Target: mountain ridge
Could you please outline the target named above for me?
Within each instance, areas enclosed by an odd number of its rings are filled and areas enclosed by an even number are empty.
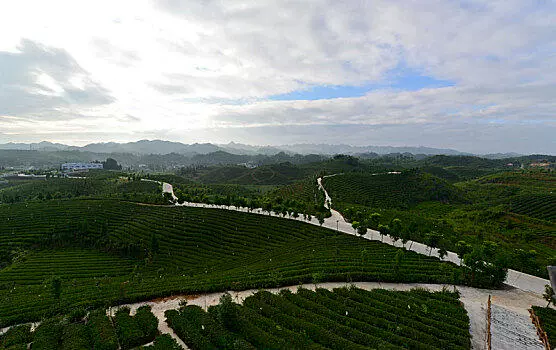
[[[484,155],[468,153],[448,148],[438,148],[422,146],[376,146],[372,145],[362,146],[356,146],[344,144],[324,144],[302,143],[273,146],[269,145],[251,145],[234,142],[230,142],[226,144],[210,143],[195,143],[189,144],[178,142],[157,139],[151,140],[145,139],[126,143],[110,142],[91,143],[84,146],[73,146],[46,141],[35,143],[17,143],[11,142],[0,144],[0,150],[24,150],[47,151],[75,151],[101,153],[129,153],[139,155],[157,154],[161,155],[174,153],[192,156],[199,154],[207,154],[221,151],[237,155],[273,155],[283,152],[287,154],[298,154],[305,155],[312,154],[327,155],[342,154],[355,155],[369,153],[381,155],[396,153],[402,154],[406,153],[428,155],[469,155],[486,156]],[[504,158],[518,155],[514,153],[497,154],[486,154],[487,158]]]

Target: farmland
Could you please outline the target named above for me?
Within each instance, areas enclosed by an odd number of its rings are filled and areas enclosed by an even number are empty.
[[[413,171],[407,171],[400,174],[381,174],[375,175],[363,173],[351,173],[325,178],[323,184],[333,199],[340,203],[349,203],[358,204],[375,208],[400,208],[405,209],[415,204],[426,201],[453,202],[461,201],[461,196],[456,188],[445,181],[430,174]]]
[[[0,349],[27,349],[27,344],[32,343],[32,349],[95,349],[114,350],[118,349],[127,350],[154,341],[156,345],[144,349],[155,347],[158,342],[163,343],[167,345],[158,349],[180,349],[176,342],[167,335],[159,335],[157,318],[153,314],[147,305],[139,309],[132,317],[129,309],[124,308],[118,309],[113,318],[109,318],[104,310],[94,310],[87,314],[84,310],[78,310],[65,317],[58,316],[46,319],[32,332],[30,325],[25,325],[13,327],[0,337]]]
[[[410,348],[445,349],[470,349],[469,319],[456,294],[445,291],[432,293],[420,290],[397,292],[378,289],[367,291],[351,287],[329,291],[325,289],[310,290],[299,288],[296,293],[284,289],[276,295],[265,291],[261,291],[245,299],[242,305],[234,304],[230,295],[223,295],[219,305],[210,307],[207,312],[197,306],[188,306],[166,312],[168,323],[191,349],[229,348],[233,345],[243,349],[262,348],[270,347],[280,349],[296,348],[313,349],[340,348],[374,348],[387,349]]]
[[[51,200],[47,207],[41,201],[0,206],[0,228],[4,263],[10,265],[0,271],[0,326],[29,321],[80,307],[99,307],[180,293],[192,293],[223,290],[270,287],[316,281],[394,281],[447,283],[460,282],[459,269],[451,264],[379,243],[341,234],[312,225],[273,217],[211,209],[143,205],[111,200]],[[62,282],[60,295],[51,294],[52,281],[57,278]]]
[[[556,210],[555,201],[556,179],[554,173],[538,170],[501,172],[462,182],[449,183],[424,173],[412,171],[399,174],[372,175],[368,174],[346,174],[325,178],[323,182],[332,199],[333,207],[341,212],[348,220],[364,223],[370,227],[388,232],[394,219],[398,219],[399,234],[407,239],[428,243],[433,236],[439,241],[437,246],[456,252],[458,243],[463,241],[470,245],[495,244],[499,260],[504,260],[508,266],[514,269],[547,278],[545,266],[556,263],[554,252],[556,248],[554,214]]]
[[[322,162],[297,165],[279,164],[244,171],[235,166],[207,167],[194,177],[183,174],[127,174],[120,172],[90,172],[86,178],[51,178],[33,181],[7,181],[0,191],[0,327],[35,321],[44,321],[33,333],[28,326],[15,327],[0,337],[0,344],[22,348],[31,341],[34,348],[137,348],[162,349],[178,347],[169,336],[159,336],[153,315],[145,309],[134,316],[125,307],[108,317],[101,311],[113,306],[169,297],[227,291],[242,291],[327,282],[376,282],[462,284],[492,288],[500,287],[507,266],[544,277],[544,265],[554,257],[554,174],[542,171],[496,172],[489,168],[486,176],[464,181],[473,171],[458,175],[461,168],[429,164],[420,169],[402,169],[410,162],[402,157],[389,159],[395,170],[374,159],[367,161],[348,156],[338,156]],[[233,345],[237,348],[355,348],[440,348],[469,349],[469,319],[456,294],[447,292],[363,290],[348,288],[312,292],[302,288],[296,293],[284,291],[276,295],[260,291],[240,305],[228,300],[207,310],[191,305],[167,312],[169,326],[193,349]],[[377,229],[402,243],[403,249],[293,220],[284,219],[309,214],[320,218],[331,214],[323,207],[324,194],[317,186],[316,177],[341,172],[322,181],[332,198],[332,205],[354,224]],[[273,211],[282,217],[216,209],[174,206],[161,193],[157,180],[173,183],[178,200],[253,208],[262,207],[265,212]],[[457,252],[466,266],[461,267],[404,249],[408,239]],[[224,319],[229,316],[236,320],[236,326]],[[155,181],[140,181],[141,176]],[[109,345],[94,345],[97,340]]]
[[[29,201],[45,201],[53,199],[86,198],[108,198],[162,204],[162,198],[160,198],[160,186],[155,182],[147,182],[131,176],[113,177],[107,178],[106,172],[91,173],[88,178],[48,178],[44,180],[17,180],[9,181],[9,187],[4,188],[0,187],[0,203],[13,203]]]

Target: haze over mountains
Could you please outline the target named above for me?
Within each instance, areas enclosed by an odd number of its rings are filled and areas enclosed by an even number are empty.
[[[253,155],[257,154],[272,155],[282,152],[293,154],[321,154],[325,155],[340,154],[352,154],[375,153],[379,154],[400,153],[435,155],[441,154],[450,155],[468,155],[470,154],[451,149],[443,149],[418,146],[420,147],[370,146],[362,146],[319,144],[298,144],[274,146],[257,146],[231,142],[227,144],[199,143],[187,144],[161,140],[141,140],[136,142],[120,143],[113,142],[103,143],[93,143],[80,147],[45,141],[37,143],[10,143],[0,144],[0,149],[5,150],[65,151],[78,151],[100,153],[161,154],[177,153],[182,154],[205,154],[220,151],[236,154]]]

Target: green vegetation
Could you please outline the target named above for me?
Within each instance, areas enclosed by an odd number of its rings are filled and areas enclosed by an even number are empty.
[[[95,310],[90,313],[88,321],[88,324],[91,330],[91,343],[94,349],[110,350],[114,350],[118,349],[118,340],[115,328],[104,310]]]
[[[491,260],[514,269],[546,278],[546,265],[556,264],[556,224],[554,220],[555,211],[556,176],[553,172],[540,170],[522,170],[497,173],[474,180],[449,184],[422,173],[416,172],[372,176],[367,174],[347,174],[326,178],[323,182],[332,198],[333,207],[341,212],[349,221],[357,221],[360,225],[388,232],[394,219],[398,219],[401,223],[397,238],[428,243],[429,238],[438,236],[437,247],[446,250],[457,251],[458,243],[463,242],[472,246],[471,250],[480,251],[485,244],[495,250]]]
[[[400,174],[380,174],[376,175],[360,173],[353,173],[341,174],[323,179],[323,185],[327,190],[334,202],[358,204],[375,208],[399,208],[406,209],[418,203],[428,201],[434,201],[447,203],[461,201],[462,197],[457,189],[445,181],[429,174],[416,171],[406,171]]]
[[[406,155],[362,159],[341,155],[329,159],[276,155],[268,165],[262,157],[257,167],[196,165],[173,174],[129,174],[118,171],[90,171],[84,179],[56,178],[0,181],[0,327],[31,321],[44,320],[34,333],[28,326],[15,327],[0,337],[0,348],[24,349],[32,340],[34,349],[72,348],[115,349],[180,349],[171,337],[158,335],[156,318],[146,306],[131,317],[127,308],[120,309],[112,319],[103,312],[108,306],[172,295],[338,281],[368,281],[465,284],[483,287],[498,287],[504,279],[507,266],[546,278],[546,264],[556,264],[556,225],[556,174],[543,170],[512,170],[505,160],[490,160],[473,157],[433,157],[421,159]],[[239,307],[229,295],[207,312],[197,307],[189,306],[167,313],[168,322],[191,348],[360,348],[469,348],[468,318],[454,293],[364,291],[344,288],[331,292],[323,290],[256,294]],[[139,180],[145,178],[172,183],[179,200],[257,208],[292,217],[309,214],[321,220],[330,213],[323,207],[324,195],[316,185],[317,176],[343,173],[323,180],[335,207],[351,222],[355,232],[363,236],[372,227],[407,247],[410,240],[423,242],[445,254],[448,249],[457,252],[465,267],[460,268],[432,257],[291,220],[222,210],[168,206],[158,183]],[[224,164],[230,155],[216,152],[193,164]],[[149,161],[171,162],[176,169],[182,156],[169,155]],[[553,335],[551,310],[539,314]]]
[[[546,332],[549,339],[549,343],[553,346],[556,344],[556,310],[552,308],[547,307],[543,307],[533,306],[532,308],[537,316],[539,317],[542,328]]]
[[[87,178],[48,178],[45,180],[18,180],[10,181],[11,186],[4,189],[0,188],[0,203],[15,203],[27,201],[45,201],[53,199],[84,198],[109,198],[133,201],[137,202],[163,204],[166,203],[161,195],[160,185],[155,182],[142,181],[138,178],[130,175],[118,177],[108,178],[106,172],[100,172],[96,174],[92,171]]]
[[[139,308],[134,316],[129,316],[129,308],[122,308],[118,310],[112,320],[106,314],[105,310],[93,310],[87,316],[85,311],[79,310],[67,316],[59,316],[43,320],[33,333],[30,325],[15,326],[9,329],[4,335],[0,336],[0,349],[27,349],[27,344],[32,343],[31,349],[76,349],[107,350],[128,349],[146,344],[154,340],[154,344],[143,349],[180,349],[176,342],[168,336],[158,336],[158,321],[148,305]]]
[[[106,200],[53,200],[48,203],[32,202],[0,206],[0,236],[10,265],[0,271],[0,326],[40,319],[46,316],[81,307],[100,307],[181,293],[190,293],[281,286],[313,281],[315,274],[328,281],[392,281],[443,283],[459,282],[462,276],[454,265],[408,251],[401,258],[396,260],[397,248],[295,221],[260,215],[213,209],[153,206]],[[52,275],[61,280],[59,298],[53,292]]]
[[[547,194],[543,194],[521,195],[511,198],[510,203],[510,211],[517,214],[552,222],[556,222],[556,193],[551,193]]]
[[[249,185],[280,185],[290,183],[307,175],[301,168],[290,163],[280,163],[253,168],[249,168],[242,166],[234,166],[218,167],[208,171],[199,177],[199,180],[204,183],[225,183]]]
[[[470,349],[469,319],[456,293],[446,291],[433,293],[422,290],[403,292],[380,290],[367,291],[355,288],[340,288],[333,291],[318,288],[316,292],[301,288],[295,293],[283,289],[277,296],[263,290],[245,299],[243,305],[233,304],[231,296],[224,294],[219,305],[210,307],[208,313],[196,306],[187,306],[166,312],[168,323],[185,343],[192,349],[232,348],[237,349],[271,348],[280,349],[302,348],[311,349],[340,348],[344,349],[369,348],[392,349],[404,348],[423,349]]]
[[[114,322],[120,345],[123,350],[130,349],[154,340],[158,333],[158,319],[153,315],[149,306],[143,306],[139,308],[134,316],[130,316],[130,309],[126,307],[118,309],[114,317]]]
[[[205,203],[219,205],[246,207],[251,209],[262,208],[266,211],[273,211],[278,214],[297,216],[303,214],[326,217],[330,216],[330,212],[323,205],[325,197],[323,192],[319,190],[316,181],[316,176],[292,184],[279,187],[265,186],[222,184],[203,185],[193,183],[176,185],[174,191],[180,203],[186,202]]]
[[[27,349],[27,344],[32,341],[31,325],[21,325],[10,328],[7,332],[0,336],[0,349]]]
[[[167,334],[163,334],[156,337],[152,345],[146,346],[141,346],[137,349],[144,350],[179,350],[183,348],[169,335]]]

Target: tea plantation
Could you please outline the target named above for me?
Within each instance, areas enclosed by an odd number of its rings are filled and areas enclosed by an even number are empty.
[[[456,252],[464,243],[475,247],[486,244],[493,248],[497,259],[510,268],[547,279],[546,266],[556,264],[556,176],[554,172],[539,170],[516,170],[500,172],[464,182],[450,183],[420,170],[407,170],[397,174],[387,174],[373,175],[366,173],[341,174],[323,179],[323,184],[332,199],[332,205],[349,221],[355,221],[368,227],[389,233],[394,233],[396,237],[435,245],[439,248]]]
[[[462,200],[461,193],[455,187],[444,180],[429,174],[415,171],[406,171],[400,174],[382,174],[374,175],[366,173],[353,173],[341,174],[323,179],[323,185],[327,190],[334,202],[359,204],[371,207],[382,208],[407,208],[418,203],[427,201],[450,202],[458,202]]]
[[[301,288],[295,293],[284,289],[277,295],[265,291],[261,291],[245,299],[242,305],[234,304],[230,295],[224,295],[219,305],[210,307],[207,313],[198,306],[188,306],[166,312],[167,322],[191,349],[231,348],[242,349],[268,348],[279,349],[397,349],[401,348],[422,349],[470,349],[469,319],[456,293],[415,290],[404,292],[397,292],[378,289],[370,291],[353,288],[341,288],[330,291],[318,288],[315,292]]]
[[[46,350],[59,349],[90,349],[115,350],[119,349],[126,350],[147,344],[154,341],[154,344],[141,348],[154,350],[163,349],[182,349],[169,335],[159,335],[158,326],[158,320],[153,314],[149,306],[143,306],[138,309],[132,317],[128,308],[120,308],[113,317],[109,317],[104,310],[95,310],[91,312],[79,311],[65,317],[55,317],[43,320],[32,333],[30,324],[13,327],[0,337],[0,349],[27,349],[27,345],[31,343],[31,349],[42,349]]]
[[[35,320],[80,308],[100,307],[181,293],[193,293],[293,285],[304,282],[331,281],[392,281],[443,283],[457,283],[461,280],[460,269],[451,264],[386,245],[296,221],[245,213],[213,209],[144,205],[110,200],[74,200],[22,203],[0,206],[0,224],[1,256],[6,267],[0,270],[0,327]]]

